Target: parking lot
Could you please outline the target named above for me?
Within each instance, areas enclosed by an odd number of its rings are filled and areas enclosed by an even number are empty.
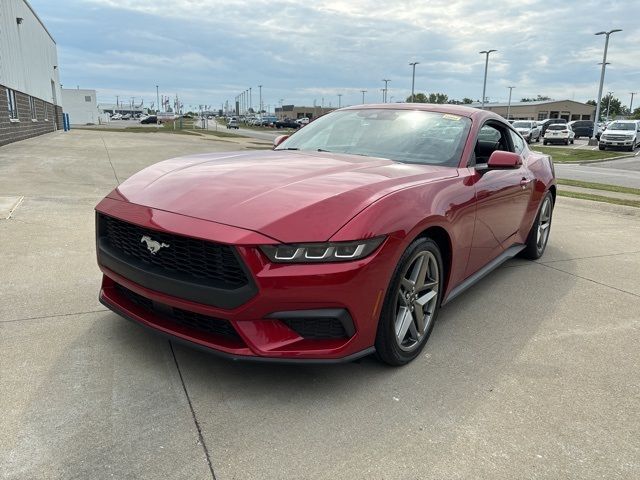
[[[11,218],[0,220],[0,298],[0,396],[4,410],[0,422],[0,479],[166,478],[171,479],[508,479],[521,478],[640,479],[640,274],[640,212],[636,209],[559,197],[547,252],[538,262],[513,259],[443,309],[433,334],[420,358],[403,368],[388,368],[368,357],[356,363],[331,366],[293,366],[234,363],[172,343],[106,310],[96,301],[101,277],[95,261],[94,205],[119,182],[150,163],[184,154],[252,147],[219,139],[180,135],[71,130],[0,147],[0,204],[13,211]]]

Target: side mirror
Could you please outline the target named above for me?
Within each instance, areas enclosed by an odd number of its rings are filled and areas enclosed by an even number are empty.
[[[497,150],[492,153],[487,163],[488,169],[504,169],[517,168],[522,165],[522,159],[520,155],[512,152],[502,151]]]
[[[280,145],[282,143],[288,138],[289,138],[289,135],[281,135],[277,137],[276,137],[273,142],[273,147],[274,149]]]

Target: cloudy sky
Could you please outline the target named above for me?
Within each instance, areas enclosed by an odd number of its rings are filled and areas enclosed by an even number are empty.
[[[635,0],[563,0],[396,0],[389,2],[368,0],[29,0],[57,41],[62,82],[65,87],[97,88],[99,101],[115,103],[115,96],[144,98],[147,105],[155,100],[155,84],[159,84],[161,93],[180,96],[186,105],[209,104],[216,107],[252,86],[254,107],[258,102],[258,84],[263,84],[263,104],[285,103],[338,105],[337,93],[342,93],[342,105],[360,103],[365,88],[367,102],[381,101],[382,78],[390,79],[389,94],[393,101],[404,100],[411,90],[411,60],[420,62],[416,70],[416,92],[444,92],[451,98],[481,98],[484,57],[477,52],[486,49],[498,49],[490,58],[487,92],[490,101],[507,101],[508,85],[515,85],[514,98],[546,95],[556,99],[587,100],[596,96],[605,37],[593,33],[614,28],[625,29],[611,37],[605,87],[628,104],[631,91],[640,91],[640,7]]]

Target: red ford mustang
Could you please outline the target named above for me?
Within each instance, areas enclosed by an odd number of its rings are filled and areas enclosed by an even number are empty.
[[[347,361],[375,352],[381,360],[396,366],[416,358],[427,341],[441,307],[516,253],[534,259],[543,255],[549,235],[556,188],[551,157],[530,151],[524,139],[502,118],[489,112],[464,107],[410,104],[346,107],[324,116],[289,137],[278,137],[274,151],[201,154],[164,161],[138,172],[111,192],[96,208],[97,258],[104,277],[99,300],[118,314],[175,338],[236,359],[325,362]]]

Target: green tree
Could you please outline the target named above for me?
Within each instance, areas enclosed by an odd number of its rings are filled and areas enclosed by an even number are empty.
[[[448,96],[443,93],[431,93],[427,95],[423,93],[415,93],[415,103],[428,103],[443,104],[448,102]],[[409,96],[406,101],[411,103],[411,96]]]
[[[632,119],[636,119],[640,120],[640,106],[633,111],[633,112],[631,116]]]
[[[551,100],[551,98],[547,96],[543,96],[539,94],[534,98],[530,98],[526,97],[521,99],[520,101],[523,102],[544,101]]]
[[[418,103],[428,103],[428,97],[423,93],[416,93],[413,98],[413,102]],[[411,94],[408,98],[407,96],[406,102],[412,102],[412,99]]]
[[[470,98],[466,97],[462,99],[462,103],[465,104],[469,104],[473,103],[473,100]]]

